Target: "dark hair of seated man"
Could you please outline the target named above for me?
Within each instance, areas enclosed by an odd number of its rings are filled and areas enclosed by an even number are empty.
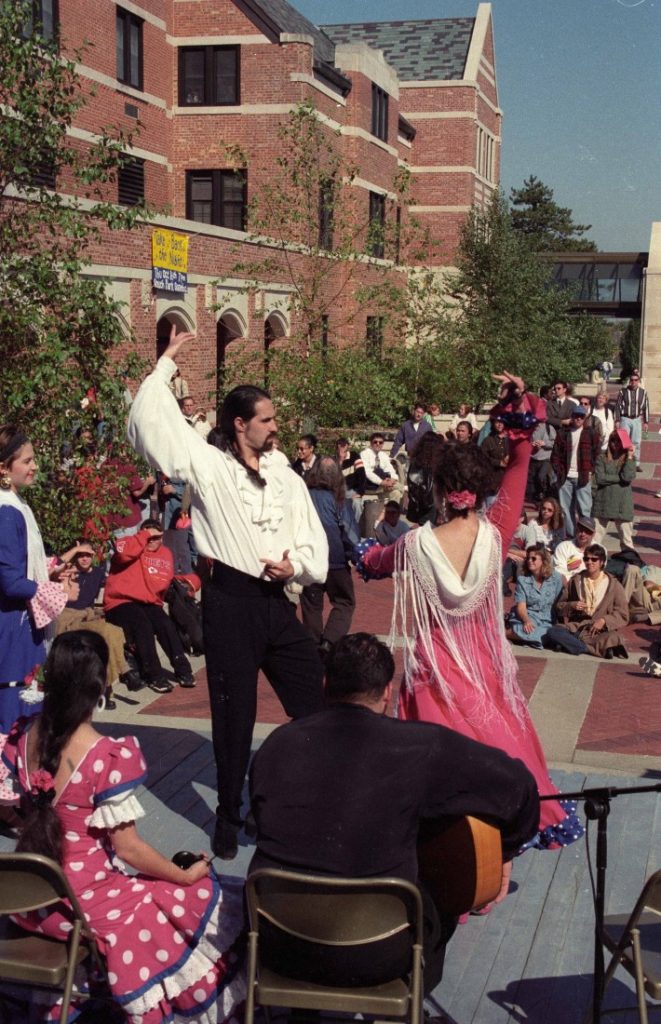
[[[334,645],[326,663],[326,697],[329,702],[361,703],[378,701],[383,695],[394,674],[395,666],[393,657],[386,645],[371,634],[363,632],[347,635]]]

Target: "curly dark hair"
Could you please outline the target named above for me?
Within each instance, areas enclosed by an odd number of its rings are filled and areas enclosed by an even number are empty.
[[[476,495],[475,509],[481,508],[486,497],[496,491],[493,470],[487,458],[479,447],[470,444],[462,445],[451,444],[444,447],[439,453],[434,470],[434,485],[438,494],[442,497],[454,491],[468,491]],[[458,510],[448,506],[447,511],[449,519],[459,515],[466,517],[469,509]]]

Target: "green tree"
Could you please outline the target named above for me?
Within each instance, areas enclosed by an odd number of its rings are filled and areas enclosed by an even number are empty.
[[[103,130],[94,144],[82,149],[69,132],[85,100],[75,68],[82,53],[66,54],[59,40],[42,38],[39,24],[27,30],[34,5],[28,0],[0,0],[0,176],[0,419],[20,422],[35,444],[40,465],[40,481],[30,496],[45,537],[59,548],[79,532],[87,519],[100,516],[117,505],[117,487],[108,474],[108,485],[91,501],[80,498],[74,474],[61,472],[62,451],[68,449],[74,464],[83,460],[82,441],[74,439],[75,427],[95,429],[101,417],[106,424],[104,437],[118,443],[124,434],[121,369],[136,373],[135,360],[116,361],[116,347],[124,340],[118,304],[109,299],[103,282],[83,277],[86,253],[104,229],[129,229],[140,219],[141,209],[120,207],[111,201],[116,174],[132,139],[117,130]],[[97,399],[85,407],[80,403],[92,387]]]
[[[532,250],[536,252],[577,251],[596,251],[597,247],[595,243],[583,237],[584,233],[590,230],[591,225],[574,224],[572,210],[559,206],[553,199],[553,190],[532,174],[519,189],[511,189],[510,197],[512,224],[515,230],[523,236]]]
[[[435,346],[442,351],[447,375],[443,390],[456,402],[459,395],[478,406],[493,396],[492,373],[512,368],[534,389],[548,382],[556,375],[577,381],[610,350],[610,340],[606,328],[595,318],[569,315],[569,296],[551,286],[548,264],[531,250],[514,227],[503,194],[494,192],[485,210],[473,207],[464,225],[456,259],[457,271],[447,276],[447,284],[453,305],[447,308],[438,321]]]
[[[622,336],[620,347],[621,379],[623,379],[629,376],[634,367],[639,367],[640,353],[640,329],[641,325],[639,319],[631,319],[627,324],[626,328]]]

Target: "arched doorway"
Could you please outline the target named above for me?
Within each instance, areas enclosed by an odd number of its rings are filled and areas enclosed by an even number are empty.
[[[263,347],[263,362],[264,384],[265,388],[269,388],[270,364],[271,348],[278,339],[287,336],[287,322],[283,315],[278,312],[272,312],[266,318],[264,324]]]
[[[226,364],[227,350],[230,344],[237,339],[245,337],[245,325],[242,317],[238,312],[231,310],[225,310],[218,321],[216,332],[216,386],[217,404],[219,408],[226,386]]]

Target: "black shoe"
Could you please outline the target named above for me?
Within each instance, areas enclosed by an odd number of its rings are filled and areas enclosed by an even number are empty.
[[[140,676],[139,671],[132,669],[120,675],[119,681],[125,685],[129,691],[136,692],[144,688],[147,684]]]
[[[231,824],[222,818],[217,818],[212,843],[212,848],[214,855],[224,860],[231,860],[236,857],[238,850],[238,827]]]
[[[172,667],[176,675],[177,679],[186,678],[192,676],[192,671],[190,663],[185,655],[181,654],[172,660]]]
[[[193,673],[189,673],[185,675],[177,675],[176,677],[177,681],[181,687],[186,688],[192,688],[196,686],[196,682],[192,674]]]
[[[148,683],[150,689],[155,692],[161,694],[171,693],[174,689],[174,684],[164,676],[162,676]]]
[[[637,473],[641,473],[643,471],[641,466],[638,466],[636,470]]]
[[[113,711],[117,708],[117,704],[115,700],[111,698],[106,698],[105,709],[109,711]]]
[[[628,660],[629,656],[627,651],[624,645],[619,645],[614,648],[614,656],[620,659]]]
[[[612,660],[614,657],[616,648],[611,647],[606,650],[604,656],[605,660]]]

